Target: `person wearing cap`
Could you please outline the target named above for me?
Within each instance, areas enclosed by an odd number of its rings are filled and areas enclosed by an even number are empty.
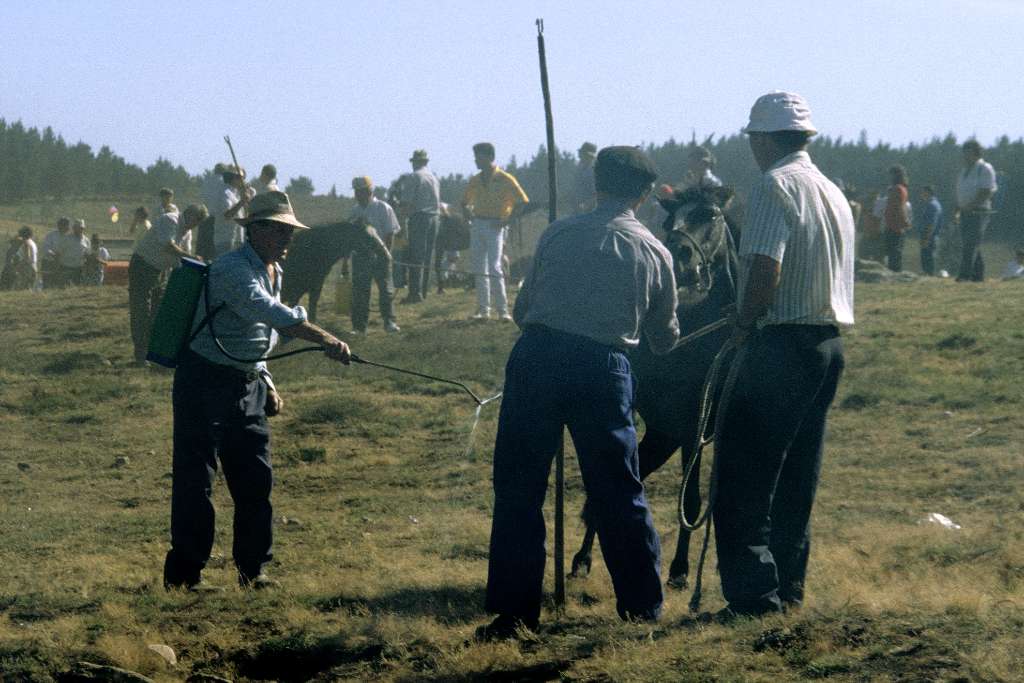
[[[590,211],[594,208],[596,200],[596,194],[593,165],[597,152],[597,146],[590,142],[583,142],[578,151],[579,162],[577,166],[573,189],[574,203],[574,209],[576,213],[585,213]]]
[[[402,303],[417,303],[426,298],[429,285],[430,267],[440,222],[440,198],[439,181],[427,167],[430,158],[425,150],[419,149],[414,151],[410,159],[414,171],[404,177],[401,192],[401,212],[408,217],[408,259],[410,263],[408,274],[408,293]]]
[[[84,219],[76,219],[72,225],[71,232],[62,235],[57,245],[56,254],[59,271],[59,286],[79,285],[83,284],[83,269],[85,260],[91,249],[90,239],[84,235],[86,225]]]
[[[400,331],[393,312],[394,287],[392,277],[392,260],[390,249],[394,237],[400,230],[399,222],[391,206],[374,195],[374,185],[368,176],[360,176],[352,180],[356,203],[350,215],[350,219],[367,223],[371,241],[378,243],[377,248],[372,250],[359,249],[353,252],[351,259],[352,279],[353,284],[351,314],[354,332],[364,335],[368,323],[372,293],[372,285],[376,281],[378,292],[380,313],[386,333],[395,333]]]
[[[957,178],[956,188],[957,206],[953,219],[959,223],[962,240],[962,252],[959,271],[957,278],[958,282],[971,281],[980,282],[984,280],[984,262],[980,249],[981,242],[992,214],[992,198],[998,189],[996,175],[993,166],[983,159],[983,149],[977,141],[972,139],[963,143],[962,148],[963,167]]]
[[[508,223],[530,200],[514,176],[495,165],[495,147],[487,141],[473,145],[474,161],[479,173],[472,177],[466,187],[462,201],[464,216],[471,225],[471,241],[472,269],[475,275],[477,299],[477,310],[472,319],[486,319],[490,316],[492,292],[498,318],[503,321],[513,321],[508,306],[503,267],[504,237]]]
[[[71,229],[71,220],[67,217],[59,217],[55,228],[45,236],[42,243],[41,270],[41,280],[43,289],[59,288],[64,286],[57,253],[60,244]]]
[[[241,223],[246,214],[246,206],[254,193],[245,183],[245,170],[232,165],[227,167],[222,175],[223,187],[219,194],[215,196],[213,204],[208,207],[215,220],[213,228],[213,257],[216,258],[241,246],[244,238]]]
[[[684,181],[684,188],[692,187],[709,188],[721,187],[723,183],[713,172],[716,161],[714,156],[710,149],[703,145],[693,145],[687,156],[687,169]]]
[[[485,608],[498,616],[476,633],[483,640],[512,637],[518,628],[536,629],[540,615],[545,558],[543,505],[551,462],[567,425],[572,437],[604,557],[614,588],[621,618],[653,621],[659,618],[663,599],[660,575],[660,546],[639,475],[636,432],[633,420],[634,384],[628,354],[644,335],[655,353],[668,353],[679,339],[676,286],[670,252],[635,218],[634,210],[648,197],[657,174],[651,160],[635,147],[607,147],[596,156],[595,175],[597,205],[594,211],[554,222],[541,235],[530,271],[515,303],[515,321],[523,331],[509,357],[494,453],[493,486],[495,495]]]
[[[250,185],[255,193],[257,194],[269,191],[278,191],[279,189],[277,182],[277,170],[275,165],[271,164],[267,164],[262,167],[260,176],[252,181]]]
[[[183,214],[169,212],[160,215],[155,224],[140,237],[135,246],[128,267],[128,293],[130,326],[135,363],[140,366],[145,364],[152,324],[161,300],[167,272],[177,266],[182,258],[191,256],[186,247],[186,237],[209,215],[204,205],[189,205]]]
[[[214,510],[211,497],[216,468],[221,465],[234,504],[233,557],[241,586],[259,589],[277,585],[263,573],[263,566],[272,559],[272,508],[270,499],[273,477],[270,456],[270,431],[267,418],[280,412],[283,403],[275,388],[263,357],[275,347],[279,333],[321,345],[327,358],[347,364],[351,357],[348,345],[308,321],[302,306],[288,307],[280,302],[282,271],[279,261],[286,253],[294,231],[307,229],[296,217],[286,193],[273,191],[255,196],[243,221],[248,236],[246,244],[211,263],[193,323],[193,338],[179,360],[173,383],[173,446],[171,520],[171,547],[164,564],[164,587],[203,590],[201,572],[208,561],[214,538]]]
[[[745,133],[762,176],[752,189],[740,250],[739,309],[733,320],[732,342],[740,349],[733,363],[739,363],[734,389],[723,400],[725,413],[715,445],[718,491],[713,513],[722,589],[728,606],[718,615],[724,619],[775,612],[802,604],[810,541],[810,516],[822,460],[827,411],[833,400],[845,364],[839,326],[853,325],[854,227],[851,209],[841,190],[815,167],[805,147],[816,132],[805,99],[793,93],[772,92],[756,100]]]

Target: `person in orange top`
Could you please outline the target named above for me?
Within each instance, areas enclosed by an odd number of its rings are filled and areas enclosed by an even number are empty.
[[[475,275],[478,309],[472,319],[487,319],[490,314],[490,300],[493,287],[495,309],[501,321],[512,321],[508,307],[502,262],[505,232],[509,221],[530,200],[515,177],[495,165],[495,150],[492,143],[482,142],[473,146],[475,163],[480,172],[470,179],[462,200],[463,213],[471,226],[471,244],[472,268]]]
[[[907,178],[906,170],[901,165],[894,165],[889,170],[891,185],[888,190],[883,219],[884,225],[884,239],[888,269],[899,273],[902,269],[902,255],[905,233],[910,229],[910,222],[907,209],[908,201]]]

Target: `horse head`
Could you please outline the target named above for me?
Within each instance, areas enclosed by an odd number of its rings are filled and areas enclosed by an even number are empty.
[[[695,186],[675,193],[672,197],[662,200],[661,204],[669,214],[663,225],[666,233],[665,243],[673,257],[675,275],[681,299],[702,298],[714,287],[717,267],[727,263],[730,256],[730,239],[724,211],[734,194],[732,188]]]

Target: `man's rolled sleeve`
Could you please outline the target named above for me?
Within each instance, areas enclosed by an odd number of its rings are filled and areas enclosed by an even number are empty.
[[[790,230],[787,219],[786,201],[781,189],[774,182],[763,182],[755,186],[751,196],[747,227],[744,231],[740,249],[740,256],[755,254],[766,256],[781,264]]]
[[[679,338],[680,330],[676,312],[678,301],[675,279],[670,258],[666,253],[657,259],[657,268],[653,270],[649,297],[650,305],[643,324],[644,332],[653,353],[660,355],[670,352]]]

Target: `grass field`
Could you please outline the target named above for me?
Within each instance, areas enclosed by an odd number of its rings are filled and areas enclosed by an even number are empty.
[[[125,291],[117,288],[0,294],[0,445],[0,681],[58,681],[78,660],[122,667],[161,681],[180,681],[202,672],[233,680],[507,680],[672,681],[829,679],[843,681],[1024,680],[1024,426],[1021,419],[1024,367],[1024,282],[965,285],[927,279],[910,285],[861,285],[857,292],[859,324],[846,336],[848,368],[835,404],[814,528],[807,606],[798,613],[728,626],[695,626],[687,612],[688,593],[669,592],[663,621],[655,628],[619,623],[607,574],[598,553],[590,579],[569,583],[569,608],[563,617],[546,610],[538,638],[519,644],[472,644],[468,639],[486,617],[481,611],[491,507],[490,460],[497,410],[488,406],[472,435],[473,404],[456,389],[361,367],[341,368],[313,355],[278,362],[273,369],[287,404],[274,421],[276,561],[268,570],[284,584],[279,590],[255,594],[236,590],[230,556],[230,501],[221,480],[216,489],[220,525],[208,579],[229,589],[211,596],[164,592],[160,585],[161,562],[168,545],[171,375],[131,367]],[[353,346],[363,356],[463,380],[480,393],[496,391],[516,330],[510,325],[467,323],[473,297],[459,290],[398,311],[404,334],[386,337],[379,324]],[[666,556],[674,549],[678,459],[649,479],[649,493]],[[580,539],[580,477],[569,457],[567,545]],[[711,550],[705,608],[722,607]],[[958,531],[920,522],[930,511],[945,514],[964,527]],[[147,648],[166,643],[178,656],[172,667]],[[335,330],[349,325],[331,311],[329,290],[324,323]]]

